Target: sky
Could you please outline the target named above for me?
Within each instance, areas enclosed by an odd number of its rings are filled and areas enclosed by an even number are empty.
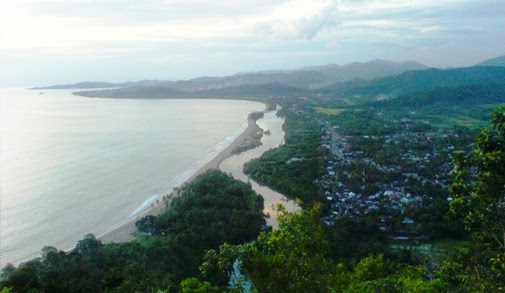
[[[468,66],[505,54],[505,0],[214,0],[0,0],[0,87],[35,86],[91,81],[123,82],[150,79],[177,80],[208,76],[224,76],[236,73],[276,69],[288,69],[327,64],[343,64],[380,59],[396,61],[414,60],[430,66],[442,68]]]

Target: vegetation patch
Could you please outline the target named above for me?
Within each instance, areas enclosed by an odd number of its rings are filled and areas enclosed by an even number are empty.
[[[294,113],[290,111],[285,113],[286,121],[284,125],[285,134],[285,144],[278,148],[272,149],[266,152],[259,158],[246,163],[243,171],[260,184],[265,185],[283,194],[290,199],[301,199],[304,205],[309,206],[316,201],[322,201],[322,193],[316,182],[323,172],[322,148],[320,142],[320,132],[318,129],[318,124],[310,120],[306,112],[302,112]]]
[[[472,129],[478,129],[483,128],[486,124],[486,122],[475,118],[470,117],[463,115],[454,114],[450,115],[442,115],[438,116],[440,123],[434,123],[434,126],[445,128],[452,128],[456,126],[466,127]]]
[[[331,108],[315,107],[316,112],[318,113],[322,113],[328,115],[340,115],[343,111],[344,113],[345,109],[337,108]]]

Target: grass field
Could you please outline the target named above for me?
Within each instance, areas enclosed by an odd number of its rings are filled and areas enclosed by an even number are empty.
[[[419,244],[414,244],[410,241],[399,241],[395,240],[391,242],[391,248],[396,251],[407,250],[411,250],[411,256],[416,259],[426,262],[438,263],[446,255],[450,252],[458,249],[464,246],[467,242],[466,241],[452,240],[440,240],[429,242],[423,242]]]
[[[426,116],[425,119],[427,121],[435,127],[440,128],[452,128],[456,125],[457,126],[461,126],[466,127],[472,129],[481,129],[487,126],[488,122],[486,121],[477,119],[463,115],[455,114],[450,114],[446,115],[440,115]]]
[[[333,108],[327,108],[319,107],[315,107],[316,112],[321,113],[328,115],[338,115],[345,111],[345,109]]]

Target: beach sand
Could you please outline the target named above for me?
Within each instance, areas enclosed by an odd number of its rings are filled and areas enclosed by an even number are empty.
[[[183,184],[190,182],[197,176],[211,169],[219,169],[219,165],[227,158],[233,155],[235,149],[246,144],[248,144],[261,129],[253,118],[254,112],[248,115],[248,125],[244,132],[239,136],[226,148],[189,178]],[[165,208],[165,202],[161,202],[160,204],[156,205],[135,217],[122,224],[118,227],[96,237],[104,243],[113,243],[126,242],[132,240],[135,236],[137,232],[135,224],[139,219],[149,215],[156,215],[162,212]]]

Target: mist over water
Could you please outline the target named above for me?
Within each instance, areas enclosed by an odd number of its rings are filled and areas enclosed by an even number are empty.
[[[128,219],[132,214],[150,206],[160,196],[170,192],[201,166],[211,159],[245,129],[249,112],[264,110],[264,105],[256,102],[213,100],[139,100],[90,99],[71,95],[72,90],[44,90],[44,94],[24,89],[0,89],[1,106],[0,175],[1,179],[0,210],[0,266],[10,262],[16,263],[38,256],[44,246],[54,246],[61,250],[71,248],[88,233],[99,235]]]

